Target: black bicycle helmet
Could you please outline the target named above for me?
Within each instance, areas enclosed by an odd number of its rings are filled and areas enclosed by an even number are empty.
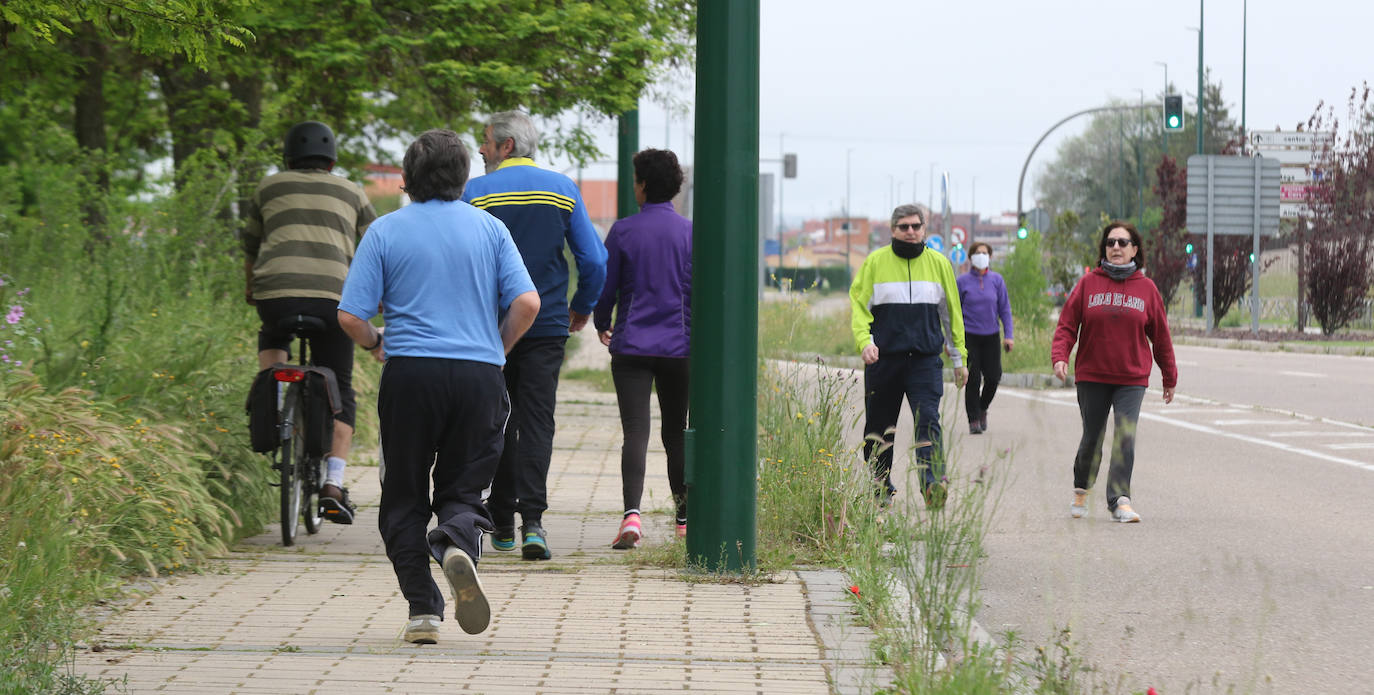
[[[289,129],[285,137],[284,148],[284,158],[288,166],[309,157],[319,157],[327,159],[332,163],[337,161],[336,141],[333,131],[326,125],[317,121],[306,121],[295,125]]]

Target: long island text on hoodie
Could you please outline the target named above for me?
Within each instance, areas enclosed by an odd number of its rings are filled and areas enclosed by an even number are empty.
[[[1067,362],[1076,342],[1079,346],[1074,371],[1076,381],[1147,386],[1151,371],[1151,354],[1161,369],[1163,387],[1174,388],[1177,381],[1177,371],[1165,309],[1157,287],[1140,270],[1123,281],[1115,281],[1099,267],[1081,278],[1063,307],[1053,340],[1051,364],[1061,361]]]

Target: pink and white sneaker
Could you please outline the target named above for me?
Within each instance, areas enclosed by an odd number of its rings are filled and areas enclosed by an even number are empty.
[[[612,545],[612,549],[623,550],[636,548],[643,536],[640,515],[636,513],[632,513],[625,516],[621,523],[616,539]]]

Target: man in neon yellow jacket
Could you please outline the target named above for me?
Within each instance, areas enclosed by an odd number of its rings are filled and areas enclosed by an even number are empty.
[[[872,465],[880,499],[886,504],[897,491],[891,481],[895,429],[904,395],[915,419],[916,454],[922,494],[928,508],[943,507],[946,487],[939,407],[943,392],[942,354],[949,356],[958,389],[963,387],[967,377],[963,319],[955,276],[950,262],[941,254],[925,249],[926,211],[917,205],[900,205],[892,213],[892,244],[873,251],[864,261],[850,288],[852,326],[857,346],[866,365],[864,377],[866,418],[864,456]]]

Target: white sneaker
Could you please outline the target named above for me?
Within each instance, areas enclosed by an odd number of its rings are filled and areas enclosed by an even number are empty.
[[[405,641],[416,644],[433,644],[437,643],[440,625],[442,618],[436,615],[419,615],[411,618],[405,627],[404,634]]]
[[[475,569],[475,565],[467,554],[455,546],[449,546],[443,556],[442,569],[453,590],[454,614],[459,625],[467,634],[480,634],[488,627],[490,620],[490,607]]]
[[[1082,518],[1086,513],[1087,490],[1080,488],[1075,488],[1073,501],[1070,510],[1072,518]]]
[[[1141,521],[1140,515],[1134,511],[1130,505],[1130,499],[1124,496],[1118,498],[1116,507],[1112,514],[1113,520],[1122,523],[1136,523]]]

